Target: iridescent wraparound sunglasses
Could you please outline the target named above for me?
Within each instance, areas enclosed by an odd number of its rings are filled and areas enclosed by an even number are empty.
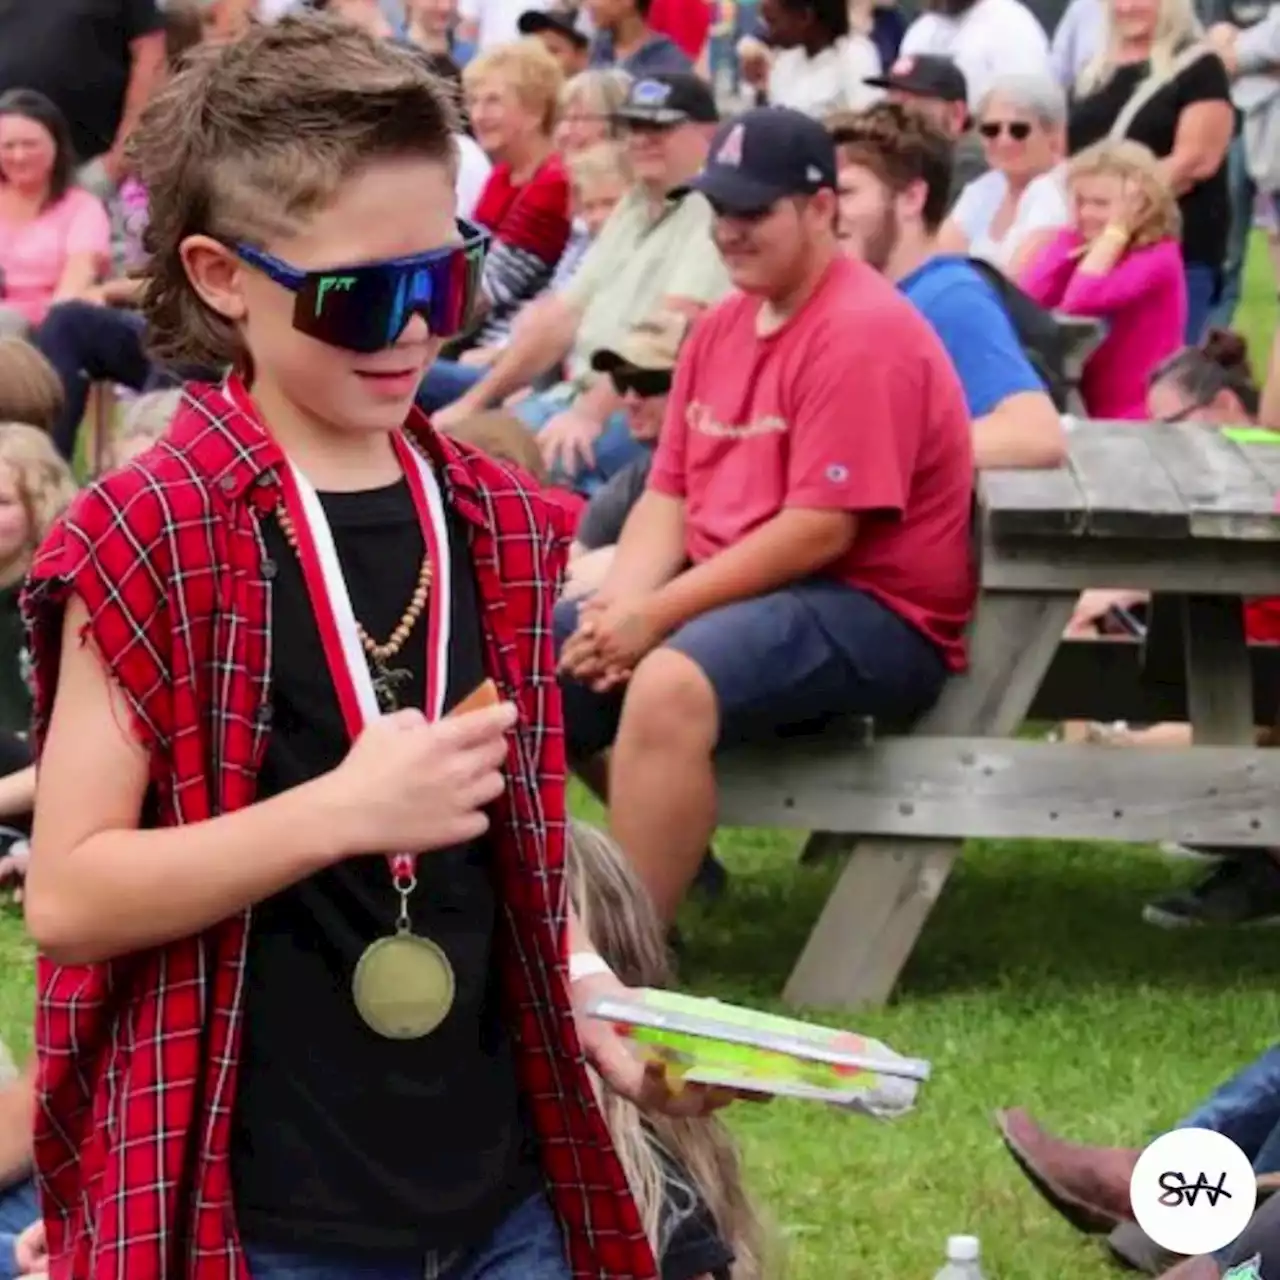
[[[235,243],[228,246],[240,259],[295,295],[293,325],[296,330],[332,346],[367,354],[395,345],[413,315],[422,314],[434,336],[447,339],[465,333],[475,314],[489,239],[487,231],[459,219],[460,241],[422,254],[317,271],[298,268],[249,244]]]

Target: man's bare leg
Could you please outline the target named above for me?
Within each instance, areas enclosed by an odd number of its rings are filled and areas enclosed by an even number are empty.
[[[718,713],[715,693],[703,672],[691,659],[671,649],[657,649],[640,662],[629,687],[609,768],[610,827],[649,891],[662,918],[670,923],[695,877],[715,829],[717,801],[713,757],[718,734]]]

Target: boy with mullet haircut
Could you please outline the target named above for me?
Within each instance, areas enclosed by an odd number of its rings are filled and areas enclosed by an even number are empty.
[[[151,197],[149,324],[162,356],[230,373],[220,385],[192,384],[165,439],[82,495],[41,549],[25,602],[33,640],[41,769],[26,910],[39,949],[35,1161],[56,1280],[296,1280],[605,1280],[651,1280],[655,1264],[587,1076],[582,1052],[612,1088],[642,1106],[694,1115],[723,1101],[707,1091],[673,1093],[602,1023],[580,1016],[584,1001],[620,987],[568,911],[564,875],[564,768],[549,622],[564,552],[551,511],[507,469],[435,434],[411,402],[439,343],[465,328],[481,275],[484,236],[454,219],[454,118],[414,55],[328,19],[285,20],[200,54],[153,103],[138,139],[140,171]],[[498,697],[470,697],[489,680]]]

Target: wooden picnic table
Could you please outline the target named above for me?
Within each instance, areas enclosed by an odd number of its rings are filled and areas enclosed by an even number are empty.
[[[966,838],[1104,839],[1124,842],[1173,841],[1243,847],[1280,845],[1280,752],[1256,748],[1255,724],[1274,724],[1280,691],[1280,646],[1248,646],[1243,629],[1242,598],[1280,593],[1280,444],[1240,443],[1199,424],[1084,422],[1069,433],[1069,462],[1053,471],[988,472],[980,480],[981,597],[970,635],[970,671],[951,680],[934,709],[911,729],[874,726],[870,734],[842,726],[771,749],[726,754],[721,766],[722,819],[726,824],[809,829],[813,852],[852,851],[786,986],[785,999],[797,1005],[848,1006],[884,1001],[892,992]],[[1138,749],[1014,737],[1025,721],[1066,719],[1191,722],[1194,747]],[[1062,641],[1078,593],[1090,587],[1133,588],[1152,592],[1147,640]]]

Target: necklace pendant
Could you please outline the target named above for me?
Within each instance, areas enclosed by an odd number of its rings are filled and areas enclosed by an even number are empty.
[[[390,714],[400,709],[399,687],[411,680],[411,672],[405,669],[389,667],[385,661],[371,657],[370,666],[374,694],[380,711],[384,714]]]

